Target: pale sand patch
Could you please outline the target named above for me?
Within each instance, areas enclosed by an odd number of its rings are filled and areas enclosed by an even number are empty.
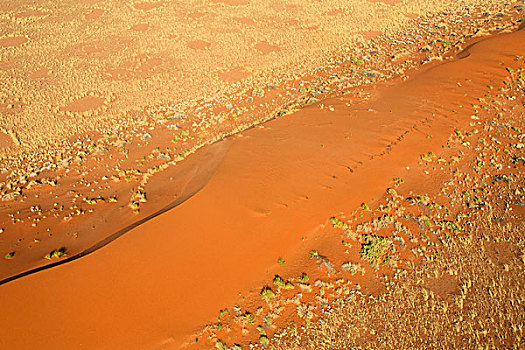
[[[243,79],[249,76],[249,73],[244,69],[240,67],[235,67],[237,68],[230,69],[229,71],[223,72],[219,74],[220,78],[224,81],[232,83]]]
[[[252,18],[242,17],[233,17],[232,20],[238,22],[242,24],[251,25],[255,25],[256,23]]]
[[[219,3],[221,3],[232,6],[247,5],[250,3],[250,0],[212,0],[212,2]]]
[[[77,113],[82,113],[87,111],[94,110],[98,109],[103,106],[105,99],[101,97],[93,96],[88,96],[72,101],[65,106],[63,110],[72,112]]]
[[[28,11],[23,11],[15,14],[13,17],[18,18],[38,17],[40,17],[45,16],[50,14],[50,12],[46,12],[38,10],[26,10]]]
[[[17,47],[27,42],[28,42],[28,38],[24,36],[13,36],[11,37],[6,37],[0,38],[0,47]]]
[[[1,134],[0,132],[0,147],[5,148],[9,148],[13,146],[14,144],[14,143],[11,137],[7,134],[2,132]]]
[[[211,44],[211,43],[208,42],[203,40],[194,40],[188,42],[188,47],[195,50],[204,50],[210,48]]]
[[[361,34],[365,40],[370,40],[375,38],[383,34],[382,32],[378,31],[366,31],[362,32],[359,32],[359,34]]]
[[[131,27],[131,30],[141,32],[143,32],[149,29],[149,23],[139,23],[141,24],[136,24]]]
[[[259,51],[264,55],[268,54],[272,52],[276,52],[281,50],[279,46],[270,44],[266,41],[262,41],[253,46],[255,47],[254,48]]]
[[[346,11],[342,9],[335,9],[327,12],[326,11],[326,15],[332,16],[336,16],[340,14],[342,14]]]
[[[90,20],[94,20],[99,18],[103,15],[105,11],[101,9],[94,9],[85,15],[85,16],[86,19]]]
[[[383,3],[389,5],[395,5],[400,3],[404,0],[367,0],[374,3]]]
[[[193,12],[187,15],[188,18],[197,19],[201,18],[207,15],[205,14],[207,13],[199,12]]]
[[[93,55],[103,55],[105,51],[103,47],[100,44],[96,43],[82,43],[77,45],[72,48],[72,52],[77,55],[84,55],[88,56]]]
[[[37,80],[49,77],[49,69],[43,67],[31,73],[29,76],[32,79]]]
[[[124,81],[131,79],[133,75],[133,72],[129,70],[120,68],[116,68],[114,69],[108,69],[104,71],[104,76],[111,80]]]

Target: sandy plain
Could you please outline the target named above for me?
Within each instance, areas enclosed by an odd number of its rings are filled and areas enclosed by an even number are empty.
[[[523,31],[516,31],[523,7],[516,4],[466,2],[462,4],[402,2],[313,3],[306,6],[286,6],[240,2],[211,2],[195,13],[196,5],[188,2],[184,12],[176,2],[115,3],[111,11],[97,5],[80,17],[61,14],[61,18],[96,22],[98,44],[83,45],[54,57],[43,44],[30,47],[27,34],[4,37],[3,75],[13,78],[16,70],[34,71],[29,79],[47,79],[49,71],[33,69],[28,57],[60,61],[69,76],[54,75],[45,85],[30,103],[7,99],[3,112],[5,144],[1,245],[6,253],[1,272],[2,345],[18,348],[150,348],[262,346],[312,348],[331,347],[314,341],[327,337],[309,323],[329,302],[323,291],[336,283],[355,284],[364,295],[381,296],[386,288],[378,268],[392,268],[391,261],[364,259],[360,252],[376,237],[348,234],[350,222],[367,219],[379,206],[387,188],[413,178],[408,190],[424,191],[428,195],[442,188],[443,169],[430,171],[425,165],[438,163],[437,149],[460,137],[471,124],[490,121],[484,114],[491,91],[499,91],[489,108],[500,108],[512,133],[505,137],[520,139],[522,127]],[[10,23],[32,18],[36,34],[57,25],[44,7],[6,10]],[[132,48],[152,45],[140,64],[111,71],[126,83],[107,82],[96,70],[137,55]],[[215,34],[209,27],[238,11],[243,19],[236,40],[267,35],[246,45],[222,45],[233,26],[222,24]],[[154,41],[176,24],[179,15],[188,20],[207,20],[174,33],[183,36],[167,45]],[[307,330],[300,338],[277,334],[292,321]],[[21,77],[9,80],[6,92],[32,93]],[[448,295],[456,293],[454,282],[446,281],[428,289]],[[307,23],[321,23],[314,29],[283,20],[287,10]],[[122,24],[141,34],[151,30],[154,37],[122,38]],[[507,202],[521,203],[523,169],[517,167],[517,197]],[[518,256],[523,244],[519,228],[509,251]],[[443,231],[454,231],[453,220],[435,220]],[[516,291],[522,291],[522,265],[516,264]],[[60,105],[46,111],[37,105],[48,98]],[[521,159],[519,140],[506,160]],[[518,313],[510,322],[519,330],[523,322]],[[407,270],[415,269],[420,259],[407,259]],[[364,342],[376,339],[371,321],[363,327],[373,330]],[[334,228],[343,228],[351,240],[334,233]],[[199,39],[199,29],[218,39]],[[362,208],[353,220],[344,217],[357,208]],[[137,22],[134,16],[140,13],[151,22]],[[21,337],[30,322],[32,336]],[[84,95],[85,84],[98,87]],[[341,337],[346,344],[360,337]],[[122,48],[100,42],[122,42]],[[283,28],[298,25],[296,34]],[[519,344],[520,338],[509,338],[509,344]],[[177,77],[185,68],[194,73]],[[520,310],[519,297],[511,311]],[[478,150],[461,151],[475,157]],[[176,14],[167,24],[166,13]],[[230,70],[221,67],[235,61]]]

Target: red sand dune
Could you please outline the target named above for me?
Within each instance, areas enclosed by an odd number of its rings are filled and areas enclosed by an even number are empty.
[[[203,189],[181,205],[133,229],[114,242],[81,259],[10,282],[0,287],[0,344],[2,348],[154,348],[178,347],[199,327],[215,319],[217,310],[233,302],[238,293],[257,286],[271,275],[270,270],[277,258],[301,249],[301,237],[315,237],[316,230],[339,208],[372,201],[380,196],[395,175],[408,171],[406,167],[417,162],[420,154],[443,143],[455,126],[469,121],[467,113],[452,113],[460,105],[467,106],[474,101],[470,96],[482,96],[487,83],[500,87],[507,66],[512,67],[514,57],[525,52],[525,30],[485,40],[470,47],[464,58],[432,67],[406,82],[378,90],[376,99],[365,104],[348,106],[344,97],[324,101],[211,146],[228,150],[209,181],[202,180]]]

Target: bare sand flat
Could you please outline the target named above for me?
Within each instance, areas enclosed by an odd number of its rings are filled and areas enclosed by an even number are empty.
[[[430,151],[446,145],[450,135],[467,126],[477,114],[475,104],[487,94],[487,86],[494,90],[505,89],[504,81],[510,72],[523,70],[524,30],[479,41],[448,62],[432,65],[405,81],[380,85],[369,90],[371,98],[361,101],[356,96],[342,96],[316,102],[300,110],[231,137],[214,145],[218,162],[211,165],[195,183],[197,190],[178,206],[135,227],[113,242],[78,260],[9,282],[0,288],[3,317],[0,324],[2,344],[7,347],[24,348],[74,347],[80,344],[88,348],[169,348],[183,345],[207,348],[210,343],[195,343],[195,336],[205,324],[214,322],[218,310],[238,302],[240,293],[249,299],[252,291],[260,301],[259,290],[277,274],[300,275],[309,256],[319,261],[323,268],[331,269],[321,255],[315,253],[327,242],[325,227],[330,226],[330,217],[338,216],[343,210],[377,202],[394,178],[415,172],[422,160],[433,157]],[[19,337],[29,322],[33,330],[32,337]],[[161,5],[141,3],[138,8],[151,9]],[[225,2],[239,6],[245,2]],[[420,176],[420,183],[430,181]]]

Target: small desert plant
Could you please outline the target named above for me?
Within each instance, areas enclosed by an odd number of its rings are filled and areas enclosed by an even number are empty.
[[[262,299],[266,299],[264,300],[269,301],[271,300],[275,297],[275,293],[274,292],[270,287],[266,286],[264,287],[263,287],[260,293]]]
[[[366,242],[362,244],[360,253],[363,260],[370,262],[372,266],[376,267],[389,261],[393,252],[394,247],[390,239],[372,234],[368,234],[363,236],[365,241]]]
[[[398,186],[404,182],[404,180],[403,179],[399,177],[395,177],[393,180],[393,181],[396,187],[397,186]]]
[[[215,345],[218,350],[229,350],[229,348],[226,344],[219,340],[218,339]]]
[[[305,283],[309,281],[309,277],[306,273],[302,273],[300,277],[299,275],[299,281]]]
[[[345,229],[349,226],[346,223],[336,217],[331,217],[330,220],[332,223],[334,228],[340,228]]]
[[[59,248],[61,249],[54,250],[44,256],[44,258],[50,260],[53,258],[59,259],[60,258],[65,255],[66,255],[66,249],[64,248]]]
[[[255,323],[255,319],[253,315],[254,314],[252,314],[248,312],[247,311],[244,315],[244,317],[245,319],[249,326],[250,325],[254,325]]]
[[[261,335],[259,338],[259,340],[261,344],[263,347],[267,345],[269,341],[266,335]]]
[[[428,152],[428,154],[423,154],[419,157],[424,161],[428,162],[432,161],[432,157],[433,157],[437,156],[432,152]]]
[[[364,275],[365,271],[363,267],[359,264],[355,264],[350,262],[347,262],[342,264],[342,270],[344,271],[348,271],[353,275],[354,275],[359,272],[362,275]]]
[[[293,283],[289,281],[286,281],[285,286],[284,285],[283,289],[293,289],[294,287]]]
[[[273,280],[273,284],[278,287],[282,287],[281,288],[285,286],[285,282],[280,276],[276,275]]]

